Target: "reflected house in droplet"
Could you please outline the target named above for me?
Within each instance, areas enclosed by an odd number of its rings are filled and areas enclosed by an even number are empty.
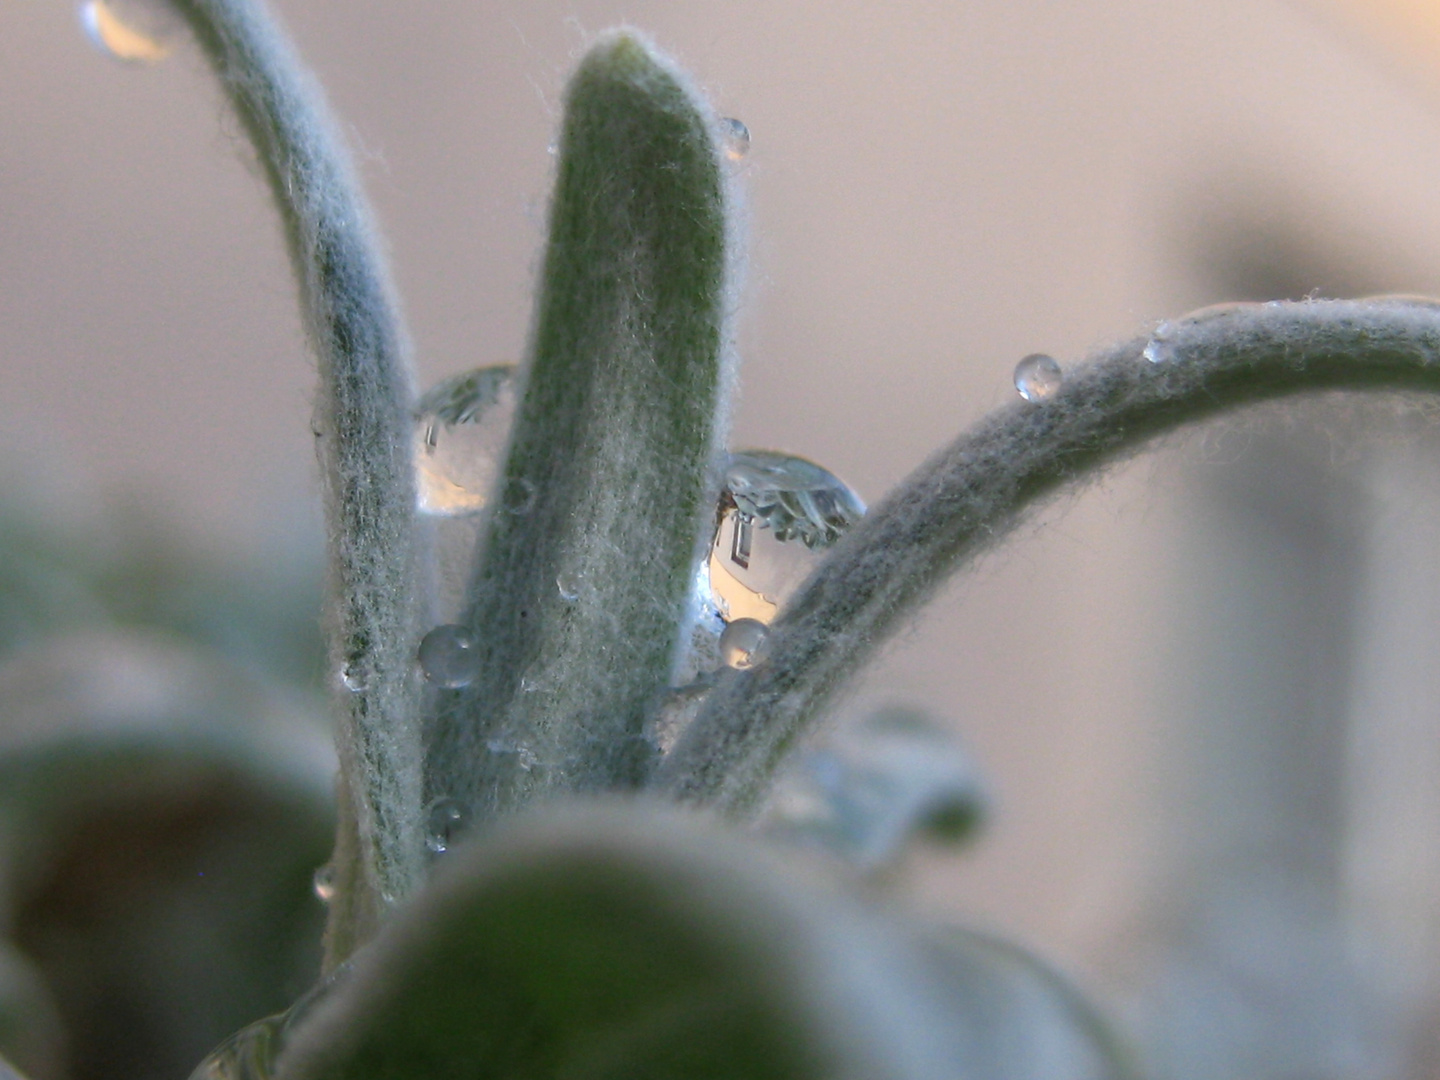
[[[513,365],[496,365],[477,369],[442,380],[423,395],[416,407],[414,428],[417,507],[422,513],[440,517],[462,516],[477,513],[484,508],[496,481],[516,407]]]
[[[817,565],[823,552],[863,516],[866,507],[855,492],[834,474],[805,458],[762,449],[733,452],[728,458],[718,512],[717,528],[707,564],[711,603],[722,620],[753,619],[764,625],[772,621],[782,604]]]

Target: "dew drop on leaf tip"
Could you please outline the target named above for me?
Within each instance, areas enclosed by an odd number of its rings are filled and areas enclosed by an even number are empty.
[[[1026,401],[1036,403],[1048,400],[1059,390],[1063,381],[1063,372],[1058,362],[1047,354],[1035,353],[1024,357],[1016,366],[1014,374],[1014,387]]]

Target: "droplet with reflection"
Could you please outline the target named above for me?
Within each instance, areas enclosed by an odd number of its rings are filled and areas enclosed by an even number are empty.
[[[1050,355],[1035,353],[1024,357],[1016,366],[1014,374],[1014,384],[1021,397],[1032,403],[1038,403],[1049,399],[1059,390],[1063,382],[1063,372],[1058,362]]]
[[[768,624],[782,605],[817,564],[824,550],[834,544],[866,511],[857,493],[832,473],[807,459],[774,451],[748,450],[732,453],[728,458],[715,535],[701,578],[712,607],[725,622],[745,618]]]
[[[473,514],[483,509],[497,480],[516,407],[513,364],[479,368],[441,381],[424,394],[415,408],[415,454],[417,509],[426,514],[449,517]]]

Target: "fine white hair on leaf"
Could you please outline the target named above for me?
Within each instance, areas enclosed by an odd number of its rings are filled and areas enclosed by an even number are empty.
[[[1179,427],[1237,407],[1293,394],[1331,390],[1440,392],[1440,303],[1411,299],[1237,305],[1160,325],[1153,336],[1112,347],[1076,368],[1044,400],[1003,407],[924,464],[860,522],[817,568],[772,627],[763,664],[726,673],[659,767],[651,783],[675,797],[744,816],[755,812],[783,755],[809,730],[824,707],[866,660],[951,574],[1003,539],[1038,503]]]
[[[718,120],[687,79],[640,34],[625,28],[597,36],[569,83],[558,153],[556,185],[520,404],[463,620],[476,644],[477,674],[464,688],[438,691],[426,741],[427,796],[457,801],[474,820],[514,809],[547,792],[639,787],[655,760],[643,726],[670,674],[690,616],[695,563],[717,499],[713,462],[721,446],[731,349],[728,320],[734,272],[727,174],[717,143]]]
[[[372,933],[384,912],[414,889],[422,875],[419,691],[413,656],[420,600],[409,416],[413,387],[406,340],[368,209],[322,95],[261,0],[170,0],[191,27],[256,149],[282,219],[302,295],[305,323],[318,360],[320,383],[315,409],[329,548],[327,626],[340,715],[341,799],[334,896],[327,945],[327,965],[332,967]]]

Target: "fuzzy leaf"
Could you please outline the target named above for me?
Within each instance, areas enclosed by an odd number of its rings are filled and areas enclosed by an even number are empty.
[[[799,877],[759,845],[655,805],[577,804],[508,825],[466,852],[356,960],[353,972],[294,1034],[277,1072],[279,1080],[475,1080],[530,1077],[820,1080],[1003,1076],[1023,1080],[1043,1074],[1011,1071],[1000,1047],[986,1047],[986,1026],[998,1020],[1010,1031],[1023,1030],[1032,1001],[1015,990],[1013,974],[976,961],[961,970],[930,943]],[[1069,1024],[1044,994],[1036,1024]]]
[[[315,415],[324,488],[330,568],[327,614],[332,670],[343,673],[346,689],[336,686],[341,721],[338,739],[345,776],[337,852],[337,888],[330,927],[329,960],[333,966],[371,933],[385,910],[417,885],[421,875],[419,689],[413,654],[421,605],[410,438],[411,374],[405,338],[366,205],[344,146],[321,94],[261,0],[170,0],[189,23],[256,150],[285,228],[321,377]]]
[[[724,179],[716,146],[714,117],[677,71],[640,36],[625,29],[602,36],[582,62],[569,87],[534,335],[511,447],[473,586],[467,622],[480,657],[477,676],[463,691],[441,691],[427,756],[428,795],[456,800],[478,816],[509,809],[548,789],[591,790],[633,786],[642,780],[652,754],[642,728],[656,692],[666,684],[686,624],[701,533],[713,513],[715,493],[710,474],[725,386],[727,246]]]
[[[1235,305],[1162,325],[1152,338],[1116,345],[1066,376],[1059,389],[1040,403],[1017,402],[998,410],[920,467],[848,533],[789,603],[770,630],[764,663],[725,674],[657,771],[655,785],[682,800],[715,806],[740,816],[760,808],[777,767],[869,657],[928,600],[948,576],[1006,537],[1030,510],[1065,487],[1084,480],[1178,428],[1245,405],[1294,394],[1331,390],[1440,392],[1440,303],[1379,297],[1375,300]]]

